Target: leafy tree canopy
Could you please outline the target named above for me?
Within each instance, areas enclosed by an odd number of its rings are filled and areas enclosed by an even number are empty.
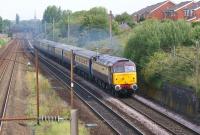
[[[3,20],[1,16],[0,18],[0,32],[2,32],[3,22]]]
[[[161,50],[169,51],[174,46],[186,45],[185,46],[191,45],[191,41],[192,37],[191,38],[192,32],[192,28],[191,24],[184,21],[173,21],[167,20],[163,22],[158,21],[154,20],[147,20],[135,27],[134,32],[132,36],[129,40],[126,46],[125,51],[125,56],[132,59],[134,61],[144,66],[148,61],[149,57],[155,52]]]
[[[122,13],[121,15],[117,15],[115,18],[115,22],[116,20],[119,24],[126,23],[131,27],[135,26],[134,25],[133,19],[131,15],[130,15],[126,12]]]
[[[107,11],[105,8],[101,7],[95,7],[93,8],[88,11],[87,12],[84,16],[82,23],[82,26],[85,27],[90,27],[103,28],[105,28],[103,29],[108,28],[109,24],[108,16]]]
[[[56,7],[55,5],[53,6],[48,6],[44,12],[43,17],[43,22],[46,21],[48,23],[52,23],[54,18],[55,23],[56,22],[57,22],[61,19],[62,13],[62,12],[60,7]]]

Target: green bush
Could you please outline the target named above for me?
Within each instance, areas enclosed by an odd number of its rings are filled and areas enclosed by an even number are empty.
[[[158,88],[160,88],[163,83],[167,82],[171,84],[177,84],[188,87],[193,87],[191,88],[196,89],[196,82],[197,78],[196,73],[196,54],[196,50],[193,49],[195,48],[183,47],[178,47],[177,49],[176,47],[176,51],[175,55],[172,53],[167,53],[163,51],[159,51],[154,53],[149,59],[149,63],[147,64],[145,68],[143,68],[142,73],[146,82],[152,84]],[[200,90],[199,86],[198,91]]]
[[[6,44],[8,42],[4,39],[0,39],[0,47]]]
[[[197,81],[200,76],[196,76],[196,62],[197,54],[196,50],[194,46],[194,41],[200,40],[200,26],[198,25],[193,26],[189,23],[185,21],[177,21],[165,20],[161,22],[154,20],[149,20],[142,22],[136,26],[133,30],[132,36],[130,38],[125,48],[124,55],[129,58],[135,62],[139,70],[138,71],[139,75],[148,83],[155,87],[160,88],[164,82],[193,88],[200,94],[200,87],[196,88],[198,82]]]
[[[184,21],[179,21],[175,22],[170,20],[166,20],[162,22],[154,20],[148,20],[141,23],[137,26],[135,27],[134,31],[125,48],[124,55],[129,58],[138,63],[139,65],[144,66],[148,61],[149,57],[159,50],[163,50],[167,51],[174,47],[174,46],[178,46],[182,45],[187,46],[192,44],[191,40],[192,36],[192,26],[188,23]]]
[[[193,31],[192,35],[194,40],[200,40],[200,25],[195,26],[193,29]]]
[[[125,48],[125,52],[124,54],[125,56],[142,65],[146,63],[145,61],[147,60],[148,56],[151,56],[153,52],[158,51],[160,47],[160,37],[159,22],[157,21],[149,20],[151,21],[146,21],[135,27],[133,34],[129,40]]]

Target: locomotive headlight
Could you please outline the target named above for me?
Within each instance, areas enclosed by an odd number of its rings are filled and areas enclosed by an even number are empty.
[[[120,85],[116,85],[115,88],[115,90],[119,91],[120,89],[121,91],[121,86]]]
[[[131,87],[133,90],[137,90],[138,86],[135,84],[133,85],[131,85]]]

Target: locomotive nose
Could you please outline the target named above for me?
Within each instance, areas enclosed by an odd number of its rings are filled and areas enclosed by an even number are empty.
[[[136,73],[132,72],[128,73],[114,73],[113,76],[113,84],[116,85],[120,85],[129,84],[130,85],[138,83],[135,81],[137,81],[136,78]]]

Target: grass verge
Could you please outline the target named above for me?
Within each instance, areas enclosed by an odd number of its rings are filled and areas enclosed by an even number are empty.
[[[39,77],[40,98],[40,114],[43,115],[51,115],[56,116],[58,115],[65,118],[69,118],[70,116],[70,109],[67,104],[67,103],[60,99],[56,92],[53,89],[49,81],[45,77],[40,74]],[[33,126],[36,135],[70,135],[70,122],[68,121],[65,121],[61,122],[43,122],[38,126]],[[35,84],[36,80],[35,76],[35,72],[33,72],[27,71],[26,76],[26,83],[30,91],[28,98],[28,107],[26,113],[29,116],[35,116],[36,114],[36,99]],[[85,128],[83,124],[79,123],[79,135],[89,135],[89,130]],[[30,123],[30,125],[34,125],[36,123]]]
[[[4,45],[6,45],[10,39],[8,38],[0,38],[0,48]]]

